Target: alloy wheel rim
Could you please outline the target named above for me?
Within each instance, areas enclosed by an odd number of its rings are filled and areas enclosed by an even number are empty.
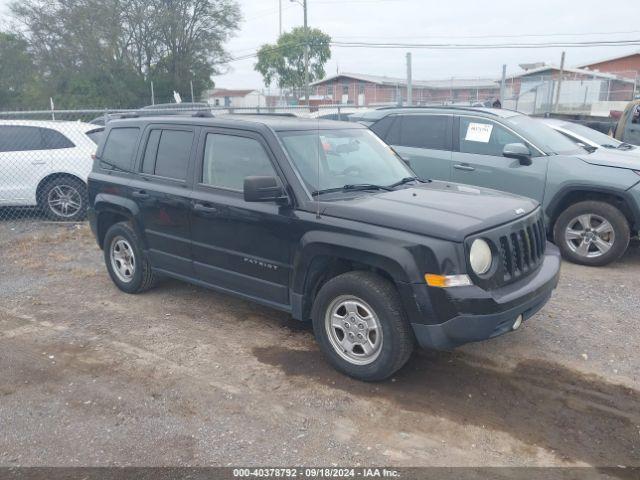
[[[615,232],[611,223],[602,216],[594,214],[582,214],[572,219],[567,225],[565,232],[565,241],[569,249],[576,254],[585,258],[597,258],[609,252],[613,246],[615,241]]]
[[[113,270],[118,279],[125,283],[131,282],[135,274],[136,264],[134,252],[129,242],[124,237],[118,236],[111,241],[110,255],[112,267]]]
[[[375,361],[380,354],[382,346],[383,336],[381,325],[373,309],[363,300],[353,296],[340,296],[331,303],[325,315],[325,328],[332,347],[339,356],[348,362],[355,365],[366,365]]]
[[[71,217],[78,213],[82,207],[82,197],[79,191],[75,187],[68,185],[57,185],[49,191],[47,198],[47,203],[51,211],[57,215],[66,218]]]

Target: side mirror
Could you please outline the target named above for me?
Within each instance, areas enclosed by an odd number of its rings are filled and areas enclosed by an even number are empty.
[[[248,202],[267,202],[288,203],[288,198],[280,182],[276,177],[264,176],[251,176],[244,179],[244,186],[243,190],[244,194],[244,200]]]
[[[504,146],[503,151],[503,156],[509,158],[513,158],[519,160],[521,165],[532,165],[531,153],[528,147],[521,143],[512,143]]]

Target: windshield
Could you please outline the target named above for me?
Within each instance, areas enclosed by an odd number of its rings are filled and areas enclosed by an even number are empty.
[[[387,145],[367,129],[342,129],[336,130],[292,131],[280,132],[279,136],[288,154],[306,185],[311,192],[340,188],[346,185],[356,185],[367,184],[387,186],[400,182],[406,178],[415,176]]]
[[[569,139],[549,126],[533,118],[523,115],[514,115],[514,116],[504,119],[505,123],[509,124],[519,133],[536,146],[548,154],[569,154],[584,153],[584,150]]]
[[[561,127],[585,138],[590,141],[602,146],[607,146],[615,148],[619,147],[623,143],[603,133],[591,128],[575,123],[566,123],[561,125]]]

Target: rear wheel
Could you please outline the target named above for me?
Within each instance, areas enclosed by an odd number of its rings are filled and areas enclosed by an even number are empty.
[[[85,183],[76,178],[65,176],[61,176],[48,181],[40,191],[38,201],[39,205],[46,217],[53,220],[66,221],[75,221],[82,220],[86,216],[87,202],[87,189]]]
[[[630,231],[628,221],[619,209],[609,203],[598,201],[583,201],[570,206],[558,217],[554,229],[554,239],[561,251],[564,258],[576,263],[593,266],[600,266],[605,265],[620,258],[626,250],[630,240]]]
[[[156,277],[144,252],[140,241],[135,231],[128,223],[120,222],[110,227],[105,235],[103,247],[106,266],[112,280],[119,289],[127,293],[140,293],[153,287],[156,282]]]
[[[360,380],[375,381],[386,379],[403,366],[409,358],[414,346],[414,337],[401,304],[399,296],[393,284],[376,274],[369,272],[350,272],[338,276],[328,281],[320,290],[314,302],[312,313],[314,332],[321,349],[331,364],[339,371]]]

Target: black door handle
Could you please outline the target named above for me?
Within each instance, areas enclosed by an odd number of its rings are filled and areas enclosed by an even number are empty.
[[[215,213],[219,210],[215,207],[210,205],[206,205],[198,202],[194,204],[194,211],[198,212],[207,213]]]
[[[454,164],[453,166],[455,169],[467,171],[474,171],[475,169],[474,167],[466,164]]]
[[[132,196],[136,198],[144,199],[149,198],[149,194],[144,190],[137,190],[132,192]]]

